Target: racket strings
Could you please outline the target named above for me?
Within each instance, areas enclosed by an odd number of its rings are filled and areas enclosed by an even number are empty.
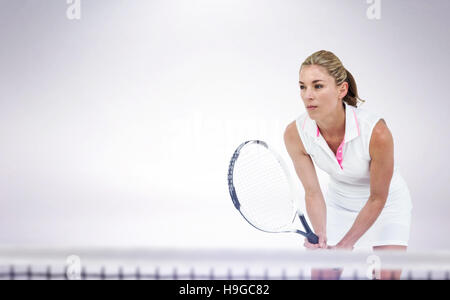
[[[248,181],[243,181],[243,186],[245,186],[245,190],[241,189],[242,209],[252,220],[262,226],[278,230],[290,223],[293,209],[290,203],[289,195],[286,191],[289,187],[282,189],[279,187],[284,185],[284,181],[277,179],[272,180],[267,176],[263,180],[271,181],[264,185],[258,184],[251,185]],[[259,176],[264,176],[264,173],[260,173]]]
[[[279,231],[291,224],[295,214],[295,208],[293,204],[292,193],[289,181],[284,171],[276,157],[267,149],[259,145],[250,145],[243,149],[235,165],[233,180],[241,207],[241,211],[251,223],[260,228],[269,231]]]

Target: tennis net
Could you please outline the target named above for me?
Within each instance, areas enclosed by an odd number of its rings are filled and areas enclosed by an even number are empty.
[[[74,279],[89,280],[257,280],[288,280],[333,279],[357,280],[380,279],[381,273],[387,279],[395,279],[395,272],[401,271],[401,279],[446,279],[450,279],[450,252],[423,253],[373,252],[310,251],[278,250],[194,249],[48,249],[0,248],[0,280],[70,280]],[[340,278],[329,278],[328,271],[342,270]],[[312,278],[310,272],[316,270]]]

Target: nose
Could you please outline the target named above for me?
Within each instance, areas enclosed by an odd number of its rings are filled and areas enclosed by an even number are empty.
[[[305,100],[313,100],[314,98],[313,91],[310,90],[310,89],[306,89],[308,90],[304,91],[303,95],[304,95]]]

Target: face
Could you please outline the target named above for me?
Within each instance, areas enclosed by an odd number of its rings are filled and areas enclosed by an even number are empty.
[[[341,86],[337,86],[334,78],[330,75],[328,73],[324,67],[316,65],[311,65],[309,66],[304,66],[300,71],[300,78],[299,82],[302,100],[310,118],[314,120],[318,120],[326,117],[327,115],[332,114],[337,110],[342,103],[341,99],[347,94],[348,83],[344,82]]]

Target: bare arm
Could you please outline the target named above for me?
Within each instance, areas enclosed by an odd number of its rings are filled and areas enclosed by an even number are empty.
[[[286,147],[295,168],[297,174],[301,181],[305,191],[305,199],[307,212],[314,231],[319,237],[319,242],[322,246],[326,246],[326,206],[319,183],[314,165],[310,157],[306,152],[297,130],[296,124],[294,120],[286,129],[284,135],[284,139]]]
[[[371,227],[378,217],[384,207],[388,196],[390,183],[393,174],[394,164],[394,147],[393,138],[387,126],[384,121],[379,121],[375,126],[373,130],[369,148],[371,158],[370,169],[370,196],[366,204],[360,212],[351,228],[341,241],[337,244],[336,248],[351,249],[363,234]]]

